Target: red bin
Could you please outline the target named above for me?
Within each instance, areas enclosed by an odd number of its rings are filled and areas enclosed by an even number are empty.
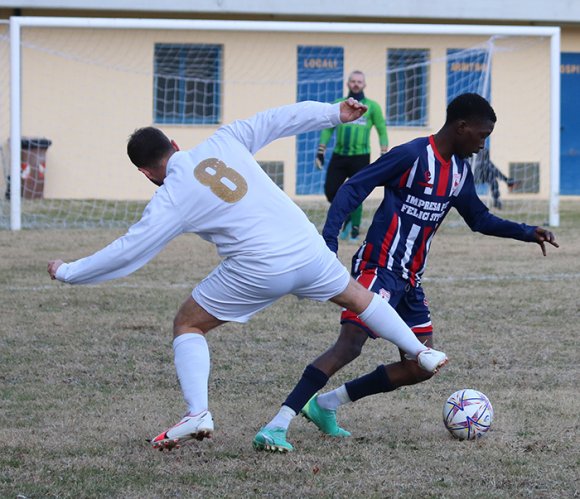
[[[44,185],[46,166],[46,153],[53,141],[45,138],[22,138],[21,143],[21,194],[24,199],[42,199],[44,196]]]

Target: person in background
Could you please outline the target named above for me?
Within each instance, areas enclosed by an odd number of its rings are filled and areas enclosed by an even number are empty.
[[[356,121],[340,124],[335,127],[326,129],[321,132],[315,163],[316,167],[320,169],[324,167],[326,147],[332,136],[336,131],[336,143],[328,167],[325,180],[325,194],[328,201],[332,202],[338,190],[345,180],[351,177],[370,163],[370,138],[372,127],[376,129],[379,139],[381,155],[388,151],[388,137],[385,123],[385,119],[380,106],[377,102],[367,98],[364,93],[366,84],[364,72],[356,70],[349,75],[347,84],[349,92],[347,96],[334,102],[339,102],[351,97],[362,103],[368,107],[368,111]],[[341,239],[349,239],[354,242],[359,239],[360,228],[363,212],[362,203],[351,213],[345,222],[341,235]]]
[[[475,156],[471,161],[475,184],[481,184],[485,183],[489,185],[491,193],[493,207],[502,210],[502,203],[500,199],[499,183],[498,180],[504,181],[510,190],[515,186],[515,181],[502,173],[491,160],[489,149],[483,147]]]

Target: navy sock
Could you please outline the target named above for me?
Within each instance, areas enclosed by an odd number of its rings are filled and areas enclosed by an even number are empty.
[[[294,410],[298,414],[312,396],[322,388],[325,386],[329,378],[325,373],[312,365],[307,365],[299,382],[288,396],[284,404]]]
[[[374,371],[354,380],[346,383],[345,386],[350,399],[353,402],[360,399],[374,394],[392,391],[398,387],[393,386],[386,372],[384,365],[380,365]]]

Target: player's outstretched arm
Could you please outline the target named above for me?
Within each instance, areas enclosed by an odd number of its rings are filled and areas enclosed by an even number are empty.
[[[331,104],[312,101],[303,101],[297,103],[267,110],[259,113],[245,120],[237,120],[230,124],[219,128],[216,133],[217,137],[227,134],[240,142],[253,154],[274,140],[303,133],[336,127],[342,120],[342,108],[339,103]],[[345,120],[351,114],[356,114],[361,111],[352,109],[345,112]]]
[[[368,107],[355,99],[351,97],[348,98],[340,103],[340,119],[342,123],[354,121],[363,116],[368,109]]]
[[[125,234],[100,250],[88,256],[69,263],[56,259],[49,261],[47,270],[51,278],[70,284],[90,284],[118,278],[125,277],[143,266],[153,258],[174,238],[183,233],[183,220],[166,188],[162,186],[157,191],[145,209],[140,220],[131,226]]]
[[[555,235],[550,231],[542,227],[536,227],[534,233],[535,242],[540,245],[543,255],[546,256],[547,254],[545,243],[548,243],[557,248],[559,248],[559,244],[556,241]]]

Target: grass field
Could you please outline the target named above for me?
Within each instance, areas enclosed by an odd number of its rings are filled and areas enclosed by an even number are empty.
[[[0,232],[1,261],[0,406],[0,498],[45,498],[284,497],[577,497],[579,493],[579,356],[577,327],[580,311],[577,282],[580,277],[580,204],[566,204],[562,211],[562,226],[556,231],[561,247],[543,258],[535,245],[470,234],[465,229],[443,228],[433,244],[424,286],[431,303],[437,345],[451,357],[450,365],[428,383],[365,399],[340,410],[339,420],[354,436],[339,441],[324,437],[302,418],[296,418],[288,435],[297,451],[287,455],[256,453],[250,444],[255,432],[272,416],[307,364],[334,341],[338,331],[338,307],[286,298],[245,325],[229,324],[209,334],[213,365],[210,383],[210,403],[216,425],[214,438],[165,455],[151,450],[145,440],[178,420],[184,409],[173,366],[170,327],[174,312],[192,288],[218,261],[213,249],[193,235],[177,239],[149,265],[128,278],[95,286],[74,287],[50,281],[45,269],[48,258],[75,259],[95,251],[121,233],[117,230],[60,230]],[[457,442],[448,435],[441,422],[442,403],[451,392],[468,386],[486,392],[495,408],[495,424],[486,437],[476,442]],[[329,382],[331,389],[398,356],[393,346],[379,340],[367,343],[363,355]],[[339,256],[347,263],[356,246],[344,245]]]

